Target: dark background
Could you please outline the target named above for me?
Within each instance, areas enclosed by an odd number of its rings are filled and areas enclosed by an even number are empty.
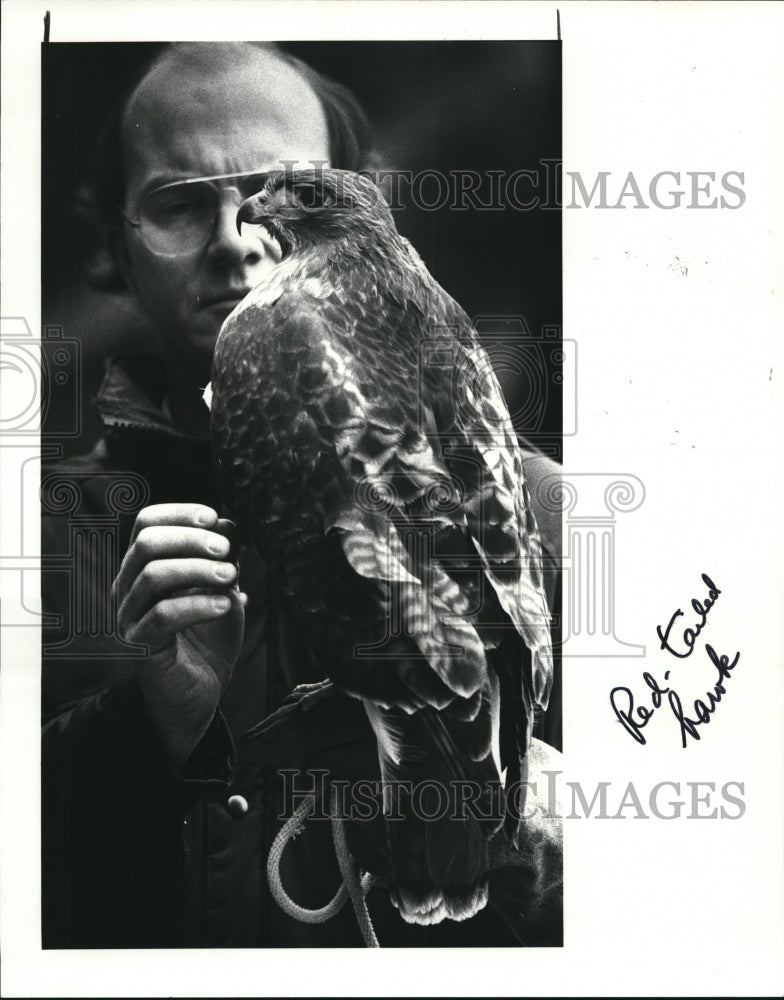
[[[284,43],[284,47],[356,92],[374,127],[383,167],[419,171],[540,169],[539,160],[561,158],[561,50],[559,42],[490,42],[352,42]],[[81,274],[86,240],[73,214],[74,194],[86,175],[99,127],[124,85],[156,46],[143,43],[63,43],[44,45],[42,64],[42,312],[44,327],[62,328],[61,337],[76,343],[57,354],[64,372],[54,374],[44,425],[48,437],[62,443],[65,454],[87,450],[99,430],[89,403],[97,390],[105,356],[157,348],[154,334],[128,297],[91,290]],[[560,457],[561,408],[560,355],[551,330],[561,325],[561,214],[559,210],[456,211],[447,207],[429,212],[413,205],[408,185],[402,187],[406,210],[394,213],[399,230],[417,247],[434,276],[461,304],[471,317],[512,317],[486,321],[479,327],[501,379],[518,431],[555,457]],[[551,328],[544,347],[538,342],[545,328]],[[60,344],[47,350],[50,364]],[[529,187],[521,184],[520,197],[528,196]],[[79,399],[75,390],[80,380],[83,391]]]

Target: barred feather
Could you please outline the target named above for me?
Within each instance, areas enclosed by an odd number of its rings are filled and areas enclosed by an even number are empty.
[[[523,478],[521,456],[498,382],[465,313],[435,282],[412,247],[398,235],[389,211],[370,182],[347,172],[329,170],[270,176],[264,190],[242,206],[239,218],[267,226],[283,248],[283,261],[226,321],[216,347],[212,383],[212,431],[217,473],[227,508],[270,567],[272,582],[309,616],[311,646],[336,684],[362,700],[377,738],[380,769],[402,821],[387,823],[391,894],[404,919],[418,924],[469,918],[487,901],[487,844],[501,818],[471,815],[425,820],[398,782],[475,782],[487,806],[500,779],[492,748],[500,692],[501,760],[510,781],[524,774],[535,706],[546,707],[552,676],[548,609],[542,588],[541,543]],[[439,352],[452,361],[427,366],[428,352]],[[313,192],[306,206],[297,200],[303,184]],[[518,828],[514,820],[506,826],[513,840]]]

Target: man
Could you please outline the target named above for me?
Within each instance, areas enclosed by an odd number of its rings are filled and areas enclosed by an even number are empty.
[[[113,256],[118,272],[161,336],[161,365],[137,361],[109,369],[97,403],[106,432],[91,454],[62,465],[43,478],[44,557],[63,554],[71,524],[116,514],[121,565],[115,576],[111,551],[82,544],[74,578],[56,570],[46,575],[44,609],[60,621],[45,638],[43,792],[44,947],[360,945],[362,940],[349,906],[326,924],[305,924],[281,912],[268,892],[265,863],[282,808],[281,762],[356,776],[373,760],[372,735],[348,698],[332,720],[323,710],[297,717],[308,743],[282,761],[263,724],[297,684],[322,680],[298,629],[271,600],[262,569],[240,581],[231,523],[221,517],[210,465],[208,414],[200,392],[209,379],[213,347],[222,322],[238,302],[278,262],[277,249],[261,236],[236,230],[236,207],[254,188],[254,175],[286,165],[324,163],[355,170],[368,165],[367,125],[350,95],[270,46],[221,44],[172,46],[157,57],[128,96],[105,133],[96,200],[111,228]],[[328,824],[315,823],[280,863],[283,884],[300,905],[314,909],[328,902],[340,881]],[[490,908],[465,927],[423,929],[404,926],[379,888],[368,899],[382,944],[516,944],[516,938]],[[196,192],[204,211],[190,233],[166,233],[166,214],[178,211],[178,197]],[[116,613],[117,631],[73,627],[98,605]],[[67,525],[56,506],[65,483],[78,489]],[[124,481],[139,503],[117,503],[108,492]],[[112,577],[113,607],[105,598]]]

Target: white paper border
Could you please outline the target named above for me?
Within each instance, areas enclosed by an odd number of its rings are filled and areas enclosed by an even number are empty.
[[[566,472],[626,472],[643,478],[646,504],[618,525],[618,627],[624,638],[648,645],[647,670],[662,666],[651,631],[664,615],[698,594],[699,572],[712,570],[723,591],[709,628],[717,648],[743,652],[731,693],[700,743],[681,751],[669,719],[657,719],[655,745],[639,749],[608,715],[606,698],[613,684],[639,685],[641,662],[598,658],[565,661],[566,777],[590,787],[598,781],[744,780],[748,814],[735,823],[566,820],[566,945],[564,950],[360,952],[317,951],[41,952],[39,943],[38,636],[28,629],[3,629],[0,715],[3,993],[8,996],[195,995],[778,995],[782,988],[782,758],[782,466],[782,160],[784,21],[781,4],[566,3],[559,5],[564,43],[564,169],[650,176],[658,170],[745,170],[747,202],[738,212],[565,211],[565,335],[579,341],[579,434],[566,444]],[[40,328],[40,62],[44,11],[52,11],[52,40],[451,38],[554,38],[556,5],[507,3],[213,2],[7,2],[2,6],[2,316],[24,315],[34,332]],[[16,513],[5,481],[3,497],[6,524]]]

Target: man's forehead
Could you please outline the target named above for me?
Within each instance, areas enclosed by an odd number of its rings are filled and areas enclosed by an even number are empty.
[[[328,134],[323,108],[309,85],[294,68],[270,51],[249,46],[208,44],[176,47],[154,66],[130,97],[123,120],[123,152],[133,186],[144,183],[143,176],[156,169],[187,174],[236,171],[274,165],[275,158],[323,158],[328,156]]]

